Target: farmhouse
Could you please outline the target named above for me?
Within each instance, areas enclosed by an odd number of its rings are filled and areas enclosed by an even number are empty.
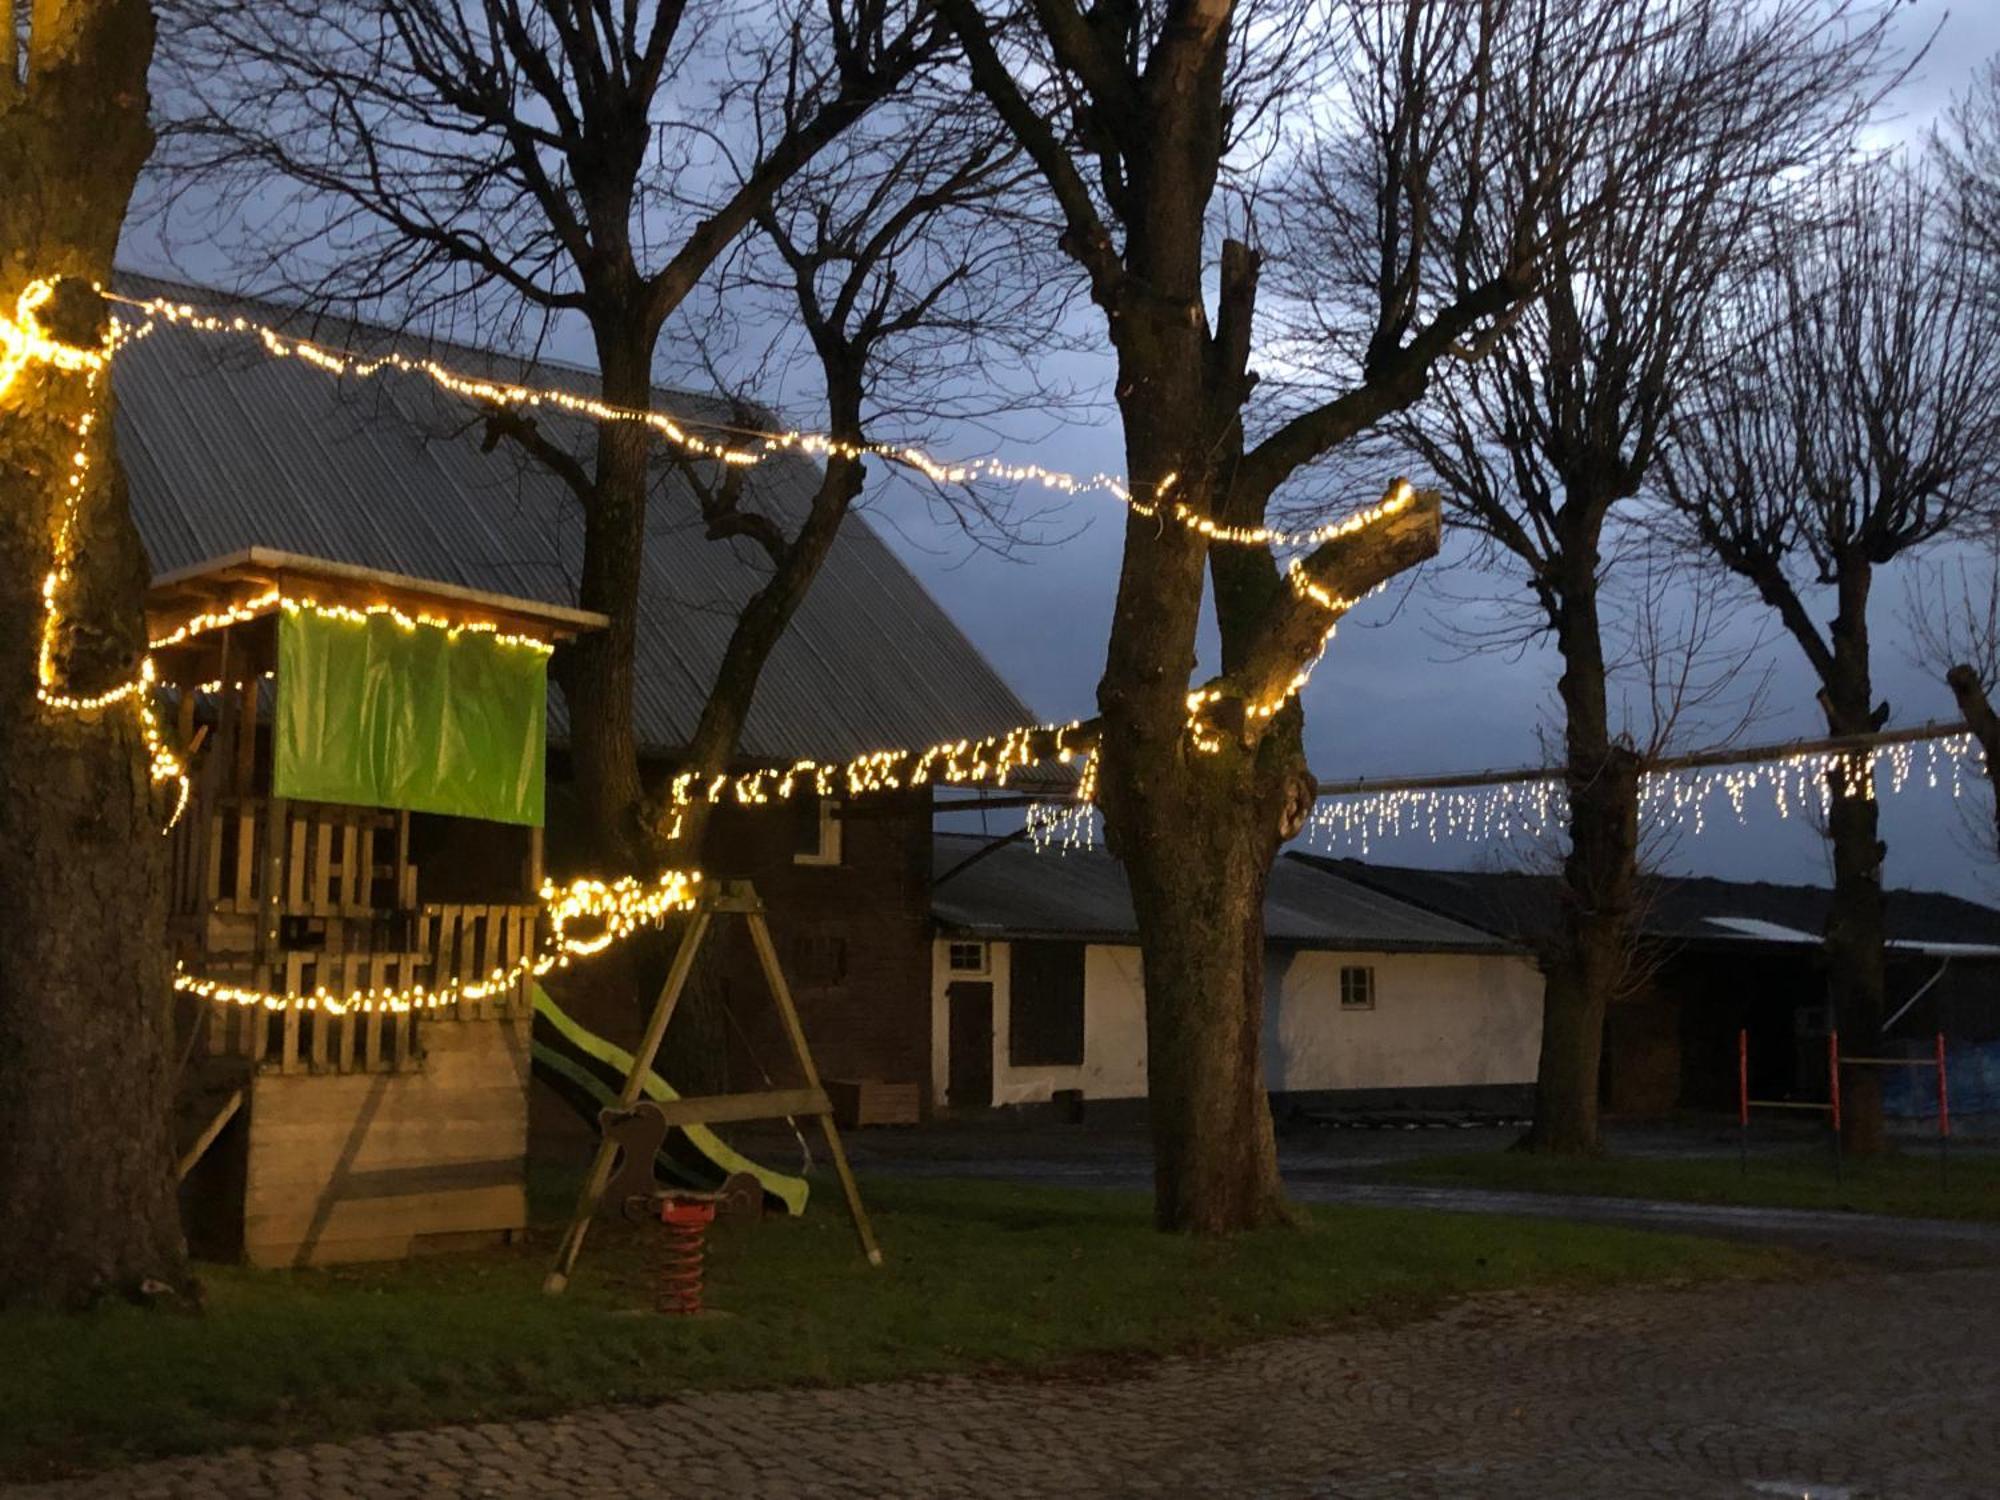
[[[1536,1078],[1542,982],[1533,962],[1514,943],[1297,860],[1278,860],[1266,899],[1265,1079],[1277,1106],[1339,1095],[1344,1103],[1383,1101],[1519,1110]],[[940,833],[934,842],[930,1071],[932,1092],[953,1110],[1066,1099],[1142,1098],[1147,1085],[1141,955],[1126,883],[1117,862],[1104,852],[1037,853],[1025,840]]]
[[[1765,1098],[1824,1099],[1828,1015],[1822,938],[1831,893],[1822,887],[1654,876],[1643,880],[1637,910],[1643,944],[1637,983],[1607,1013],[1601,1085],[1604,1108],[1629,1115],[1659,1114],[1677,1108],[1734,1108],[1738,1032],[1747,1031],[1752,1094]],[[2000,1108],[2000,911],[1945,893],[1898,889],[1887,892],[1888,1012],[1885,1045],[1897,1055],[1927,1056],[1939,1031],[1949,1039],[1953,1108],[1970,1113]],[[1386,896],[1535,950],[1546,943],[1558,918],[1559,883],[1554,877],[1518,872],[1444,871],[1302,855],[1298,861]],[[1933,1107],[1918,1075],[1899,1069],[1885,1083],[1889,1106],[1916,1115]]]
[[[538,880],[589,870],[569,833],[564,704],[538,674],[559,675],[561,642],[605,622],[574,607],[584,524],[575,497],[546,471],[480,439],[474,409],[415,374],[339,379],[300,361],[163,322],[120,354],[114,377],[132,507],[158,583],[149,605],[156,633],[206,609],[248,611],[170,664],[187,735],[202,733],[198,800],[176,838],[176,952],[206,973],[281,993],[444,982],[530,948]],[[245,1011],[188,1040],[189,1057],[230,1062],[254,1087],[201,1156],[209,1245],[271,1263],[383,1254],[521,1223],[526,995],[511,995],[475,1017],[389,1022],[388,1034]],[[930,792],[923,789],[716,816],[701,863],[712,877],[755,881],[823,1074],[900,1085],[912,1110],[928,1103]],[[323,734],[312,757],[284,759],[276,700],[312,705],[329,734],[356,701],[280,662],[274,591],[488,627],[541,644],[534,675],[460,694],[459,706],[505,702],[515,729],[533,719],[534,754],[515,763],[510,807],[424,799],[395,774],[366,787],[295,780],[301,768],[342,770]],[[740,769],[1004,731],[1034,718],[860,516],[848,517],[817,581],[767,665],[743,738]],[[739,603],[761,582],[761,553],[708,538],[685,478],[662,456],[649,511],[637,645],[636,731],[649,772],[665,776],[694,728]],[[657,983],[617,954],[554,977],[563,1009],[593,1031],[630,1043]],[[297,314],[168,283],[126,276],[121,291],[228,311],[361,351],[408,344],[380,329],[308,327]],[[784,523],[803,514],[817,471],[797,454],[778,454],[747,474],[747,503]],[[727,1074],[709,1087],[751,1088],[781,1048],[762,1009],[711,1043]],[[429,354],[457,372],[593,392],[594,375],[562,366],[525,367],[473,348],[432,346]],[[213,1125],[234,1081],[189,1064],[190,1128]],[[689,423],[729,421],[724,403],[663,389],[658,403]],[[732,931],[720,980],[727,998],[751,968],[746,943]],[[582,444],[589,429],[557,414],[544,432]]]

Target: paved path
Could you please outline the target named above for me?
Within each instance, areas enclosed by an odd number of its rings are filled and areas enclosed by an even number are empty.
[[[1677,1202],[1565,1194],[1294,1179],[1288,1182],[1294,1197],[1305,1202],[1371,1205],[1439,1211],[1548,1217],[1771,1243],[1833,1255],[1846,1260],[1884,1263],[1900,1267],[2000,1264],[2000,1223],[1908,1218],[1865,1213]]]
[[[1846,1211],[1792,1209],[1458,1187],[1439,1187],[1357,1181],[1347,1163],[1331,1168],[1296,1161],[1284,1163],[1286,1187],[1293,1200],[1306,1203],[1371,1205],[1439,1211],[1569,1219],[1774,1244],[1849,1260],[1898,1267],[2000,1266],[2000,1222],[1922,1219]],[[1075,1159],[1027,1157],[868,1158],[866,1169],[887,1175],[989,1178],[1069,1187],[1144,1190],[1151,1186],[1151,1164],[1139,1156],[1105,1155]]]
[[[469,1427],[303,1449],[157,1464],[71,1485],[0,1491],[5,1500],[405,1497],[853,1497],[1304,1496],[1375,1500],[1634,1500],[1807,1495],[1820,1500],[1988,1500],[2000,1491],[2000,1268],[1865,1275],[1841,1280],[1574,1295],[1512,1294],[1475,1299],[1421,1324],[1275,1340],[1215,1359],[1172,1359],[1101,1381],[956,1379],[817,1392],[726,1394],[524,1424]]]

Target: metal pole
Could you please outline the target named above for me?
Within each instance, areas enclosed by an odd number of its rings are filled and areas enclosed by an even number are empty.
[[[1739,1155],[1740,1175],[1747,1176],[1749,1112],[1749,1100],[1747,1074],[1747,1028],[1741,1028],[1738,1039]]]
[[[1947,1069],[1947,1053],[1944,1032],[1936,1033],[1935,1043],[1939,1128],[1939,1158],[1941,1191],[1949,1191],[1948,1163],[1950,1123]]]
[[[1830,1102],[1830,1115],[1833,1134],[1834,1163],[1837,1183],[1844,1183],[1844,1167],[1841,1136],[1840,1064],[1837,1027],[1829,1032],[1828,1049]]]

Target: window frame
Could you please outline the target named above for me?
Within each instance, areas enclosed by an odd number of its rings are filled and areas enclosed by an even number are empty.
[[[794,850],[792,858],[793,865],[811,867],[834,867],[843,864],[843,848],[841,819],[836,815],[837,798],[816,795],[818,843],[812,850]]]
[[[953,978],[989,978],[993,973],[991,944],[985,940],[953,938],[946,940],[946,973]],[[976,951],[977,963],[971,967],[961,967],[955,960],[960,949],[970,949]]]
[[[1338,977],[1338,1007],[1344,1012],[1373,1012],[1377,1007],[1377,995],[1376,966],[1372,964],[1342,964]],[[1358,999],[1349,998],[1352,992],[1351,980],[1357,978],[1366,998]]]

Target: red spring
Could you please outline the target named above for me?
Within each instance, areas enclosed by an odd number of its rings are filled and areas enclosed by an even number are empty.
[[[661,1220],[664,1232],[659,1259],[656,1310],[664,1314],[691,1315],[702,1312],[703,1272],[706,1229],[715,1217],[715,1205],[712,1201],[669,1198],[661,1200]]]

